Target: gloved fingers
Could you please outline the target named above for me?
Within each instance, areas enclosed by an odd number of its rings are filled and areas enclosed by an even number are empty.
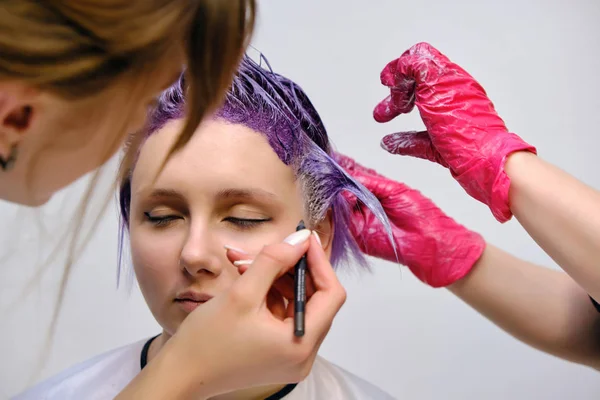
[[[383,137],[380,144],[383,149],[392,154],[408,156],[424,159],[437,163],[447,168],[448,165],[435,148],[427,131],[409,131],[407,132],[400,132],[389,134]]]

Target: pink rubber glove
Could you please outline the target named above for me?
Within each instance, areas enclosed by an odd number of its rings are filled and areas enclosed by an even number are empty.
[[[377,105],[374,111],[374,119],[379,122],[388,122],[398,115],[409,113],[416,104],[427,130],[423,132],[401,132],[384,136],[381,146],[390,153],[413,156],[436,162],[446,167],[469,195],[489,206],[495,218],[501,222],[507,222],[512,216],[509,204],[509,191],[510,181],[504,170],[507,156],[516,151],[524,150],[536,153],[536,149],[508,130],[503,121],[497,114],[492,103],[479,83],[465,71],[427,43],[418,43],[386,66],[381,73],[381,82],[390,88],[391,95]]]
[[[481,255],[485,247],[485,241],[480,235],[467,229],[446,215],[429,199],[405,185],[383,177],[373,170],[363,167],[347,156],[337,154],[338,163],[350,174],[374,194],[380,201],[390,221],[398,258],[395,253],[383,224],[361,203],[353,195],[347,194],[346,198],[351,202],[353,213],[350,229],[361,250],[366,254],[394,262],[398,262],[408,267],[417,278],[433,287],[445,287],[464,277],[472,268]]]

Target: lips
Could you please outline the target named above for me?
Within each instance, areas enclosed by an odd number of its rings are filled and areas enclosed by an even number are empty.
[[[191,291],[187,291],[177,295],[174,301],[186,312],[191,312],[200,305],[210,300],[214,296],[204,293],[197,292]]]
[[[175,300],[178,301],[184,301],[205,302],[211,299],[214,296],[204,293],[191,291],[187,291],[177,295]]]

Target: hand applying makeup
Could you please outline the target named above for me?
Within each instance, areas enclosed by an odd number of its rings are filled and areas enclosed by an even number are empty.
[[[467,229],[446,215],[430,200],[417,191],[403,184],[389,179],[357,163],[351,158],[338,153],[335,158],[343,168],[376,196],[381,203],[390,221],[396,250],[396,254],[382,223],[366,208],[351,195],[346,196],[352,207],[353,213],[351,231],[361,250],[366,254],[394,262],[398,262],[408,267],[418,279],[433,287],[445,287],[464,277],[470,271],[481,256],[485,248],[484,239],[478,234]]]
[[[536,153],[536,149],[508,130],[481,86],[473,77],[428,43],[419,43],[388,64],[381,72],[381,83],[390,88],[390,95],[374,108],[374,119],[379,122],[387,122],[399,115],[411,112],[416,104],[427,130],[422,132],[400,132],[384,136],[381,146],[390,153],[412,156],[429,160],[448,168],[453,176],[469,195],[487,205],[497,220],[504,222],[513,217],[509,205],[509,194],[510,180],[504,169],[508,156],[514,152],[525,151]]]
[[[328,332],[335,316],[344,303],[346,295],[325,254],[308,230],[293,233],[285,242],[265,246],[254,258],[252,265],[233,285],[229,290],[216,296],[189,314],[176,333],[164,346],[168,351],[161,350],[153,362],[148,364],[119,398],[164,398],[155,393],[165,391],[164,387],[139,387],[141,381],[147,374],[162,368],[173,371],[173,383],[185,386],[190,398],[211,398],[216,395],[251,386],[303,381],[311,370],[321,344]],[[281,315],[281,309],[274,311],[269,305],[269,295],[275,281],[285,275],[305,253],[307,257],[309,270],[314,281],[314,290],[306,304],[306,322],[308,329],[300,341],[293,337],[294,320]],[[233,250],[227,250],[228,255],[241,254]],[[237,357],[222,357],[233,352]],[[213,329],[200,329],[208,325]],[[207,361],[198,364],[198,359]]]
[[[266,298],[266,302],[267,306],[275,316],[282,320],[286,318],[292,318],[294,315],[294,289],[295,285],[294,276],[294,268],[291,268],[276,279]],[[237,267],[240,274],[246,273],[253,263],[256,256],[243,250],[227,246],[226,251],[227,259]],[[312,275],[310,265],[306,275],[306,297],[308,301],[318,290]],[[327,257],[321,247],[321,242],[319,236],[313,231],[311,235],[314,239],[314,246],[319,253],[323,253],[324,260]],[[323,267],[331,269],[331,265]],[[311,245],[313,245],[313,239],[311,238]],[[313,255],[312,260],[316,259]]]

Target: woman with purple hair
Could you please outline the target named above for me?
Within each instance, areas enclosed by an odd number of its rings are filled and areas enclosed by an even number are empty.
[[[20,398],[73,398],[112,398],[148,366],[152,366],[152,360],[176,338],[180,327],[199,308],[218,311],[222,302],[245,301],[246,292],[232,288],[244,279],[252,285],[269,287],[270,283],[246,270],[261,268],[261,263],[250,264],[239,259],[259,253],[265,245],[286,241],[290,253],[306,252],[310,278],[307,288],[306,333],[297,341],[316,340],[319,344],[326,338],[315,328],[332,320],[316,308],[319,301],[332,301],[326,290],[340,293],[340,308],[346,296],[332,269],[352,259],[365,264],[365,259],[352,234],[348,194],[359,200],[391,231],[381,205],[374,195],[354,179],[337,163],[322,121],[305,93],[294,82],[267,69],[247,57],[243,61],[221,108],[203,122],[188,144],[163,163],[185,122],[185,83],[183,78],[163,93],[150,117],[143,143],[127,150],[136,162],[121,178],[119,197],[122,220],[121,248],[125,236],[129,237],[133,268],[144,298],[163,331],[157,336],[117,349],[71,368],[60,375],[35,387]],[[362,379],[314,354],[302,377],[282,384],[283,368],[275,365],[270,375],[247,369],[234,370],[227,364],[231,376],[244,376],[247,382],[234,392],[214,393],[213,399],[393,399],[388,394]],[[268,292],[267,299],[256,306],[258,313],[266,314],[265,323],[280,323],[281,332],[268,346],[293,336],[293,276],[289,273],[280,277]],[[263,357],[264,349],[258,348],[240,355],[235,349],[254,332],[240,328],[232,329],[228,338],[216,337],[197,346],[219,359]],[[207,366],[207,376],[227,376],[216,364]],[[308,228],[288,236],[302,219]],[[233,290],[237,293],[226,297],[220,295]]]

